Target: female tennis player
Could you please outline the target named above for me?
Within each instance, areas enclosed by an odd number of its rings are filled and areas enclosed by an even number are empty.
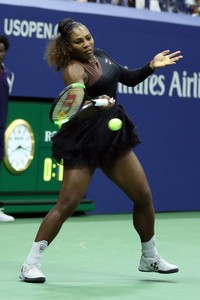
[[[58,201],[42,222],[32,247],[23,265],[20,276],[22,281],[40,283],[46,280],[40,268],[42,257],[47,247],[57,235],[66,219],[72,215],[83,198],[96,168],[100,168],[111,181],[121,188],[134,204],[133,215],[133,223],[141,241],[141,257],[138,269],[144,272],[173,273],[178,272],[178,267],[165,261],[159,254],[156,248],[154,226],[154,210],[150,188],[143,169],[132,149],[141,142],[134,125],[124,112],[123,107],[118,105],[112,98],[116,100],[117,82],[133,87],[143,81],[157,69],[163,67],[173,65],[182,58],[179,51],[172,53],[168,50],[160,52],[147,64],[140,69],[129,70],[114,61],[103,50],[94,48],[94,40],[88,28],[84,25],[71,19],[65,19],[60,22],[58,28],[59,35],[50,42],[47,48],[46,57],[49,65],[54,66],[56,70],[63,70],[63,78],[66,85],[78,82],[86,86],[88,94],[92,98],[102,95],[108,99],[107,104],[102,107],[93,107],[77,115],[70,121],[62,125],[61,129],[52,137],[52,146],[53,156],[57,162],[64,164],[64,176]],[[118,118],[122,120],[123,126],[119,131],[108,130],[108,121],[113,118]]]

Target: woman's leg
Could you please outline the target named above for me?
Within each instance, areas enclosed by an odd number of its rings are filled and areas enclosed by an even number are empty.
[[[94,172],[94,169],[86,168],[82,168],[80,169],[76,169],[64,170],[64,176],[60,192],[58,201],[52,210],[47,214],[42,223],[36,236],[35,241],[46,240],[49,245],[58,233],[63,223],[68,217],[72,215],[75,210],[86,193],[89,184],[91,180],[92,176]]]
[[[104,173],[116,184],[121,188],[134,203],[133,218],[133,224],[141,239],[141,242],[145,242],[150,240],[154,234],[154,208],[153,208],[151,191],[149,185],[142,167],[139,161],[134,153],[130,151],[115,161],[111,161],[107,166],[103,168]]]
[[[141,239],[142,253],[139,266],[139,270],[145,272],[173,273],[178,272],[178,267],[167,262],[160,257],[156,248],[154,232],[154,208],[153,208],[151,191],[143,169],[139,161],[134,153],[130,151],[125,154],[117,159],[110,162],[102,169],[107,176],[125,192],[130,199],[134,202],[133,217],[133,224]]]
[[[39,229],[34,242],[30,251],[23,265],[21,272],[20,277],[23,281],[37,283],[41,283],[45,282],[46,278],[42,273],[40,269],[40,263],[43,255],[47,247],[53,240],[59,232],[65,220],[72,215],[75,210],[86,193],[89,184],[95,169],[87,168],[82,168],[80,169],[76,169],[64,170],[64,176],[57,204],[54,207],[46,216],[42,222]]]

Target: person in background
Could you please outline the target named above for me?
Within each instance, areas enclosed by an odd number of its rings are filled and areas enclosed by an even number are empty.
[[[12,72],[6,68],[3,62],[5,58],[7,50],[8,50],[10,45],[7,36],[3,35],[0,35],[0,166],[1,168],[1,163],[5,155],[5,130],[7,118],[8,105],[9,95],[11,92],[14,80],[14,76],[13,72]],[[8,215],[3,212],[3,208],[0,208],[0,222],[7,222],[14,221],[13,217]]]
[[[27,282],[43,283],[46,279],[40,269],[40,265],[44,252],[57,235],[63,224],[74,212],[85,194],[96,169],[100,168],[108,178],[124,191],[127,196],[134,203],[133,210],[133,224],[139,236],[141,244],[141,256],[138,269],[142,272],[154,272],[166,274],[178,272],[178,267],[165,261],[159,254],[157,249],[154,228],[154,220],[155,216],[151,191],[143,169],[132,148],[140,143],[135,126],[125,113],[123,107],[116,102],[118,81],[127,86],[135,86],[151,75],[156,69],[176,64],[182,57],[179,51],[171,53],[168,49],[161,52],[140,69],[127,69],[115,61],[101,49],[94,48],[94,40],[88,28],[81,23],[70,19],[60,21],[58,28],[59,35],[52,40],[47,48],[46,55],[48,63],[58,71],[62,69],[63,80],[66,85],[79,82],[85,85],[90,98],[101,97],[107,98],[107,104],[99,108],[93,107],[80,113],[69,122],[63,125],[57,133],[52,138],[53,145],[52,149],[54,157],[58,163],[64,162],[64,175],[58,201],[42,222],[29,253],[23,264],[20,275],[20,279]],[[108,121],[114,118],[120,118],[123,124],[120,130],[116,131],[109,130]],[[137,61],[137,56],[132,58]]]

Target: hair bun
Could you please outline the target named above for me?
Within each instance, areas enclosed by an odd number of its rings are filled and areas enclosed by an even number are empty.
[[[59,22],[58,27],[58,32],[62,35],[60,36],[65,36],[67,29],[71,27],[71,25],[72,25],[76,22],[72,19],[66,18],[68,19],[65,19]]]

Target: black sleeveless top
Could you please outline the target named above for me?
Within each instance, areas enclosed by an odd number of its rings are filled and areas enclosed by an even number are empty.
[[[111,162],[126,151],[130,151],[132,147],[135,147],[140,141],[135,129],[135,125],[131,122],[125,113],[122,106],[115,104],[115,106],[108,110],[103,110],[95,108],[89,108],[80,113],[69,122],[62,125],[61,129],[52,137],[52,148],[53,156],[58,163],[64,163],[66,168],[79,168],[87,166],[95,167],[101,167]],[[89,95],[92,98],[105,94],[116,99],[116,94],[118,82],[130,86],[134,86],[145,80],[154,71],[147,65],[139,69],[134,70],[129,70],[120,65],[113,60],[101,49],[95,49],[94,54],[97,61],[88,63],[76,62],[82,65],[87,75],[87,80],[85,84]],[[119,131],[111,131],[108,127],[108,121],[113,118],[120,118],[124,124]]]

